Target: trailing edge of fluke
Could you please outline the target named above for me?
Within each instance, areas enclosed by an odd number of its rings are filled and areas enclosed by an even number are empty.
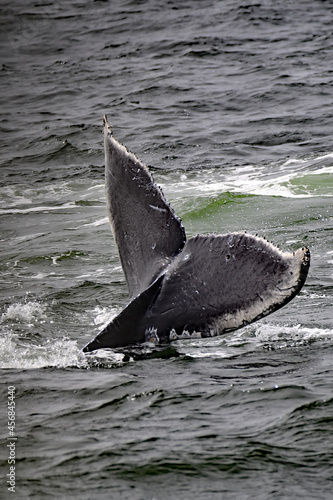
[[[101,348],[112,348],[147,342],[164,343],[180,338],[202,338],[220,335],[255,321],[275,311],[290,301],[303,287],[310,265],[310,251],[305,247],[290,253],[283,252],[265,239],[242,232],[201,235],[186,240],[185,230],[146,166],[115,139],[105,115],[104,127],[106,199],[109,219],[130,294],[130,303],[96,337],[84,346],[83,351],[88,352]]]

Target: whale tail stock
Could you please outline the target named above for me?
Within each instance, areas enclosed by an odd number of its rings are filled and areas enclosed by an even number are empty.
[[[155,183],[147,167],[123,146],[113,138],[110,126],[104,116],[105,171],[107,208],[112,230],[128,286],[131,301],[126,308],[83,348],[84,352],[107,347],[119,347],[151,340],[165,342],[184,336],[205,337],[218,335],[241,327],[273,312],[287,303],[300,291],[305,281],[310,263],[310,253],[306,247],[291,253],[285,253],[264,239],[244,233],[230,233],[222,235],[199,235],[186,241],[185,229],[166,200],[161,190]]]

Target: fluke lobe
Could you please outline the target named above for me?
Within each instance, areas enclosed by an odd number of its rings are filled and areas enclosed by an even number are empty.
[[[291,253],[285,253],[262,238],[239,232],[217,235],[213,234],[196,236],[187,240],[183,226],[166,200],[161,190],[155,183],[147,167],[114,138],[106,117],[104,118],[105,170],[107,207],[113,233],[128,286],[130,301],[123,311],[116,317],[92,340],[84,346],[83,351],[87,352],[102,348],[111,348],[146,342],[165,343],[179,338],[190,337],[195,338],[217,336],[255,321],[275,311],[291,300],[301,289],[305,281],[310,263],[310,253],[306,247]]]

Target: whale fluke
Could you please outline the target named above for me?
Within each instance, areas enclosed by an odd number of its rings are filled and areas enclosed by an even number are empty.
[[[128,286],[130,297],[133,298],[146,289],[169,263],[184,245],[186,239],[185,232],[180,221],[166,200],[160,188],[155,184],[151,174],[146,166],[123,146],[113,138],[111,128],[104,116],[105,175],[107,210],[113,233]]]
[[[275,311],[291,300],[301,289],[305,281],[310,263],[310,251],[305,247],[291,253],[285,253],[263,238],[240,232],[217,235],[199,235],[186,241],[185,230],[144,164],[113,138],[110,126],[104,116],[106,197],[109,218],[128,286],[131,301],[126,308],[114,319],[90,342],[82,349],[85,353],[99,348],[118,347],[150,341],[163,343],[184,337],[206,337],[220,335],[255,321]]]

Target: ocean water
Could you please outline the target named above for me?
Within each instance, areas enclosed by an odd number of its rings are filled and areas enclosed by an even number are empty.
[[[207,0],[45,1],[2,0],[0,7],[0,167],[0,266],[1,474],[1,498],[121,499],[148,500],[180,499],[275,500],[295,498],[331,500],[333,480],[333,307],[333,142],[332,3],[324,0],[278,1]],[[207,340],[180,340],[163,349],[129,348],[83,355],[81,347],[128,302],[127,288],[106,215],[104,189],[104,162],[101,126],[104,112],[114,126],[114,136],[151,168],[155,179],[182,220],[188,234],[245,230],[264,236],[286,251],[305,245],[311,250],[311,268],[304,289],[291,303],[265,319],[230,334]],[[14,474],[15,494],[9,490],[9,474]]]

